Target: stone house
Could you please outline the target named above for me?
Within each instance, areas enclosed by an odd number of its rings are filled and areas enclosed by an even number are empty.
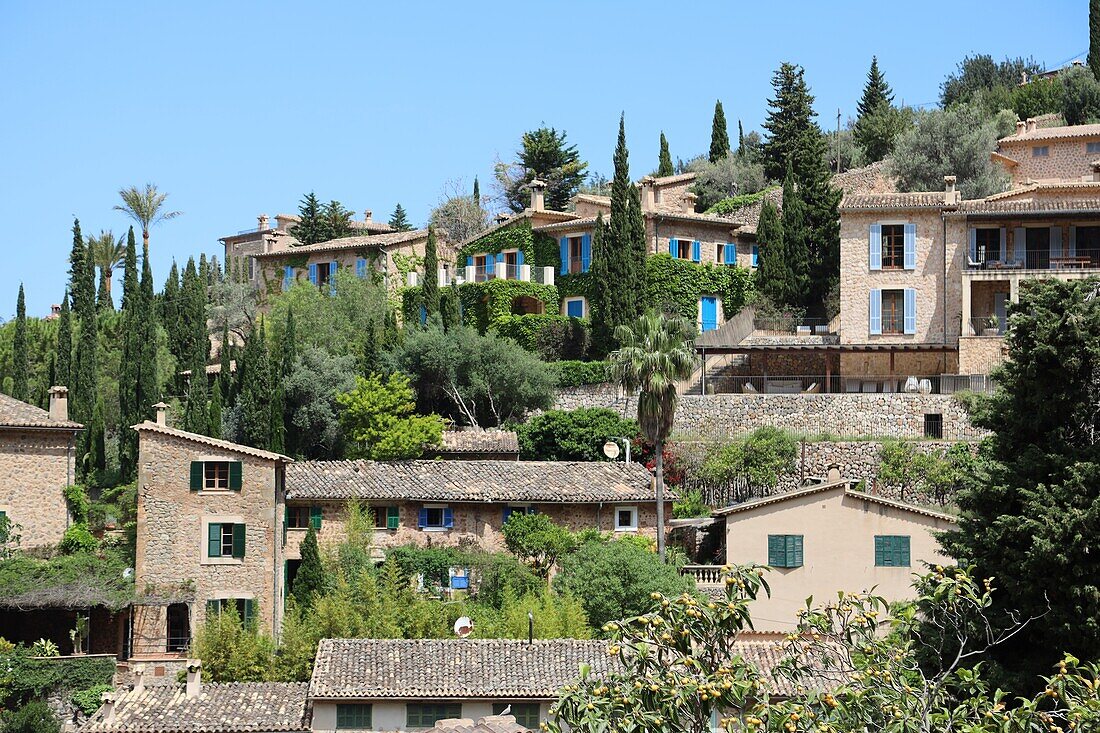
[[[829,601],[840,590],[856,592],[872,590],[890,602],[912,598],[911,575],[926,564],[947,563],[933,534],[956,527],[956,519],[951,515],[853,490],[850,481],[833,480],[790,492],[731,506],[713,513],[725,523],[726,562],[732,564],[755,563],[773,568],[766,576],[772,593],[753,602],[750,607],[755,629],[786,632],[797,626],[797,615],[810,595],[819,603]],[[718,568],[698,565],[688,569],[703,585],[720,582]]]
[[[139,455],[135,587],[140,595],[133,606],[130,645],[132,658],[178,658],[187,649],[194,631],[210,613],[218,613],[232,605],[243,618],[253,620],[267,633],[276,634],[281,626],[283,550],[277,519],[283,517],[285,469],[291,458],[165,426],[163,406],[159,406],[156,422],[147,421],[133,427],[140,434]]]
[[[589,528],[620,534],[639,534],[655,538],[658,532],[652,475],[642,464],[617,462],[553,462],[506,460],[427,460],[390,463],[352,460],[299,462],[286,467],[286,577],[291,583],[299,565],[301,542],[310,526],[318,531],[321,543],[342,541],[349,500],[369,506],[375,524],[374,545],[381,550],[407,545],[432,546],[473,546],[492,551],[504,550],[502,527],[512,513],[541,513],[573,531]],[[671,516],[671,491],[666,506],[666,516]],[[451,579],[452,589],[464,580]]]
[[[0,393],[0,473],[5,479],[0,485],[0,516],[4,516],[13,524],[23,549],[55,545],[61,540],[71,521],[63,490],[75,482],[75,438],[83,426],[68,419],[68,391],[66,387],[55,386],[49,390],[50,402],[48,411]]]

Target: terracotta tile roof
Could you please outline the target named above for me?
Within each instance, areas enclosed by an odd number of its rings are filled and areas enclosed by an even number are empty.
[[[442,433],[442,449],[449,452],[493,453],[510,452],[518,453],[519,449],[517,433],[513,431],[497,430],[447,430]]]
[[[399,462],[377,462],[361,460],[306,461],[289,464],[286,475],[287,498],[293,500],[322,499],[334,500],[357,499],[370,500],[391,499],[413,501],[584,503],[604,502],[654,501],[655,493],[650,472],[640,463],[610,462],[564,462],[497,460],[419,460]]]
[[[1017,198],[1035,192],[1067,192],[1072,194],[1094,192],[1100,192],[1100,181],[1068,180],[1056,180],[1052,181],[1034,181],[1024,186],[989,196],[982,200],[986,202]]]
[[[471,719],[449,719],[439,721],[434,728],[429,729],[427,733],[530,733],[528,729],[518,724],[514,715],[496,715],[481,717],[476,723]]]
[[[1085,124],[1083,125],[1048,127],[1039,127],[1033,130],[1007,136],[998,140],[998,145],[1009,145],[1017,143],[1026,143],[1043,140],[1076,139],[1091,137],[1100,137],[1100,124]]]
[[[589,216],[591,217],[577,218],[571,220],[544,225],[533,228],[534,231],[543,232],[551,232],[592,229],[597,221],[597,216]],[[608,217],[604,216],[604,222],[608,221]]]
[[[16,399],[0,392],[0,427],[45,428],[51,428],[67,430],[78,430],[83,427],[80,423],[69,421],[61,421],[51,420],[47,411],[25,402]]]
[[[150,686],[141,691],[132,690],[116,694],[113,722],[107,723],[102,707],[79,729],[85,733],[232,733],[244,732],[269,733],[308,731],[307,683],[204,683],[198,696],[188,699],[182,686]]]
[[[599,205],[606,207],[610,207],[611,199],[609,196],[605,196],[593,194],[578,193],[573,198],[574,201],[583,201]]]
[[[529,641],[512,639],[323,639],[319,645],[309,689],[311,697],[317,699],[529,699],[555,699],[559,688],[577,679],[581,663],[589,664],[596,675],[621,670],[619,661],[609,655],[605,641],[562,639]]]
[[[680,221],[688,223],[717,225],[727,229],[740,229],[742,225],[738,221],[725,217],[714,215],[689,212],[668,212],[658,211],[654,212],[645,212],[646,219],[653,218],[669,221]]]
[[[366,235],[345,237],[309,245],[295,245],[296,240],[291,237],[289,248],[284,248],[269,252],[255,254],[255,258],[278,259],[290,256],[305,255],[316,253],[344,251],[370,247],[380,247],[422,239],[427,237],[427,229],[420,229],[404,232],[394,232],[383,234]]]
[[[662,177],[646,177],[641,180],[644,181],[648,178],[656,187],[665,186],[687,181],[694,180],[698,174],[694,172],[685,173]]]
[[[1033,214],[1092,213],[1100,212],[1100,197],[1073,200],[1037,200],[1033,199],[1013,200],[975,200],[963,201],[959,208],[959,212],[965,214]]]
[[[953,208],[945,204],[945,193],[941,191],[931,192],[891,193],[875,194],[858,194],[845,196],[840,205],[840,211],[878,210],[917,209],[936,209]]]
[[[221,449],[274,461],[293,463],[293,459],[287,456],[235,443],[185,431],[158,424],[152,421],[146,421],[131,427],[140,434],[146,431],[170,436]]]
[[[561,212],[553,210],[543,210],[536,212],[529,208],[522,212],[516,213],[459,243],[456,248],[460,249],[492,233],[527,219],[531,219],[535,217],[555,218],[565,222],[577,218],[576,214],[571,212]]]
[[[922,507],[853,490],[850,486],[851,482],[846,479],[838,482],[817,484],[809,487],[737,504],[721,509],[716,510],[712,513],[717,516],[725,516],[812,495],[823,492],[842,489],[846,496],[901,510],[935,518],[953,523],[957,521],[956,517]]]

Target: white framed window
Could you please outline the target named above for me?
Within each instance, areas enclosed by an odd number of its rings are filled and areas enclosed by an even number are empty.
[[[451,507],[443,504],[427,504],[420,508],[418,515],[418,528],[424,531],[445,531],[453,528],[454,524],[453,511]]]
[[[636,531],[638,528],[638,508],[635,506],[615,506],[614,527],[615,531]]]
[[[1042,146],[1032,146],[1032,157],[1035,158],[1044,157],[1049,157],[1049,146],[1046,145]]]
[[[587,315],[586,311],[587,309],[584,297],[568,297],[563,300],[562,308],[564,315],[577,318],[583,318]]]
[[[1086,142],[1086,153],[1091,154],[1100,154],[1100,141],[1093,142]]]

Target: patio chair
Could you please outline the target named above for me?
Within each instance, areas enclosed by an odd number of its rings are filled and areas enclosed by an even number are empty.
[[[742,392],[746,394],[758,394],[758,390],[754,387],[752,383],[747,381],[742,384]]]
[[[906,381],[904,388],[904,392],[909,393],[915,393],[919,392],[919,384],[917,378],[913,376],[909,376]]]

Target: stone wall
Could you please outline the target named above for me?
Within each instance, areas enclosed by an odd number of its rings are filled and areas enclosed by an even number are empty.
[[[987,374],[1004,360],[1004,339],[999,336],[965,336],[959,338],[959,373],[964,374]]]
[[[983,434],[971,425],[962,404],[952,395],[834,393],[830,394],[755,394],[682,395],[679,400],[675,421],[675,432],[681,436],[711,439],[722,439],[740,435],[764,426],[772,426],[809,436],[825,434],[841,437],[880,437],[925,438],[924,420],[925,414],[941,414],[943,419],[943,438],[949,440],[974,439]],[[608,385],[596,387],[566,390],[558,395],[555,408],[604,407],[616,410],[625,417],[636,417],[636,398],[621,397],[617,389]]]
[[[1079,180],[1091,174],[1090,163],[1097,159],[1097,153],[1087,153],[1087,143],[1100,140],[1100,134],[1088,137],[1076,137],[1069,139],[1015,139],[1011,136],[1000,141],[998,145],[998,152],[1017,161],[1018,165],[1008,170],[1012,177],[1014,186],[1024,185],[1028,180],[1055,179],[1072,179]],[[1043,146],[1048,147],[1048,155],[1037,157],[1033,155],[1032,148]]]
[[[0,475],[4,479],[0,484],[0,511],[4,511],[10,521],[17,525],[23,549],[56,544],[62,539],[69,520],[64,488],[75,481],[72,441],[73,432],[68,430],[28,430],[0,429]]]

